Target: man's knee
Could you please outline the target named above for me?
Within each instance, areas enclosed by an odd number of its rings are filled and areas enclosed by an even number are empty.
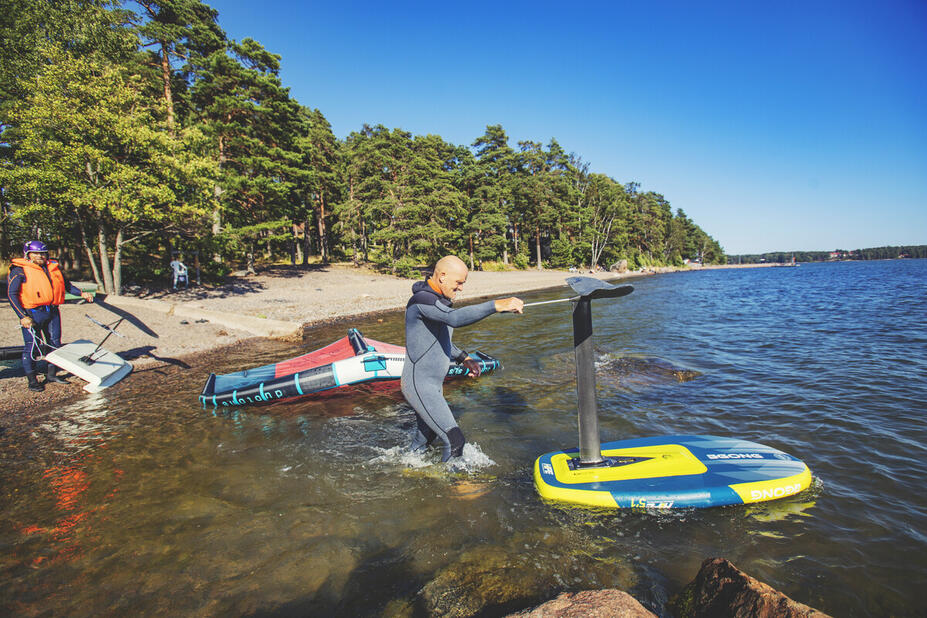
[[[459,427],[454,427],[447,434],[450,445],[450,453],[452,457],[457,457],[462,455],[463,448],[466,442],[463,434]]]

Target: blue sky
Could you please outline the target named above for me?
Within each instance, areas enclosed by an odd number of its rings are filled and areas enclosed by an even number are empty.
[[[454,144],[470,144],[491,124],[502,124],[514,148],[519,140],[549,141],[552,137],[590,163],[592,170],[663,194],[675,208],[681,208],[732,254],[770,251],[848,249],[886,245],[927,244],[927,3],[922,0],[869,2],[659,2],[550,3],[546,2],[301,2],[294,0],[204,0],[219,11],[219,23],[231,39],[254,38],[282,58],[281,80],[301,104],[322,110],[339,138],[367,123],[440,136]]]

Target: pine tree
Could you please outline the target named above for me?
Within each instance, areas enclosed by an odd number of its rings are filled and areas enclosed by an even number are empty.
[[[402,213],[405,244],[408,248],[410,257],[432,263],[444,255],[458,252],[462,244],[464,230],[462,225],[466,219],[465,195],[459,190],[456,182],[459,170],[458,148],[435,135],[415,136],[412,146],[412,157],[408,170],[408,183],[413,189]]]
[[[214,228],[229,244],[229,248],[244,251],[249,272],[254,270],[255,243],[260,239],[268,243],[289,239],[294,207],[298,203],[297,186],[301,156],[295,143],[298,135],[300,107],[281,84],[278,74],[280,57],[267,51],[255,40],[245,39],[240,43],[230,42],[229,53],[217,51],[206,60],[206,68],[193,87],[192,97],[206,132],[212,137],[221,172],[221,179],[216,192],[222,206],[214,214]]]
[[[342,200],[343,186],[341,167],[341,149],[328,121],[318,109],[312,110],[304,107],[300,113],[301,128],[299,137],[296,142],[296,146],[301,156],[300,168],[301,172],[298,191],[301,203],[306,204],[301,216],[296,219],[303,221],[304,232],[303,265],[308,261],[311,220],[314,216],[316,224],[317,244],[323,263],[328,262],[331,256],[330,221],[335,205]]]
[[[182,61],[183,72],[188,78],[202,66],[209,55],[224,48],[226,43],[225,35],[217,23],[218,12],[197,0],[134,0],[142,12],[136,29],[145,47],[152,48],[150,62],[158,71],[166,113],[167,127],[172,133],[175,129],[175,97],[176,83],[184,77],[175,74],[174,61]],[[182,85],[187,86],[185,79]]]
[[[475,150],[476,166],[465,165],[467,194],[468,215],[466,228],[469,259],[472,269],[475,257],[481,260],[494,259],[501,255],[504,264],[509,264],[508,231],[512,229],[512,241],[516,240],[517,227],[513,227],[513,201],[511,196],[516,165],[515,153],[508,143],[508,138],[501,125],[488,125],[484,134],[473,142],[472,146]]]
[[[556,221],[557,214],[569,201],[569,185],[567,158],[555,140],[553,139],[546,152],[540,143],[529,141],[519,142],[517,183],[514,185],[513,194],[519,215],[524,226],[531,230],[535,243],[536,268],[543,271],[542,246],[542,235],[548,235],[550,226]]]

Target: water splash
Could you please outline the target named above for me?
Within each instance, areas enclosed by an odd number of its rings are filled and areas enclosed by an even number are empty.
[[[446,464],[449,470],[456,473],[466,473],[471,474],[489,467],[495,465],[495,461],[485,454],[477,443],[468,443],[464,445],[461,457],[453,458]]]
[[[466,443],[460,457],[456,457],[445,463],[440,462],[440,449],[429,449],[425,451],[413,451],[407,447],[397,446],[386,448],[374,447],[380,454],[372,459],[372,463],[393,467],[394,466],[412,470],[420,470],[424,472],[428,469],[434,473],[428,476],[441,476],[467,474],[474,474],[497,464],[483,452],[478,443]]]
[[[381,454],[372,459],[370,463],[379,464],[383,464],[390,467],[395,466],[414,469],[435,465],[438,460],[434,451],[414,451],[406,446],[395,446],[390,448],[374,447],[374,450]]]

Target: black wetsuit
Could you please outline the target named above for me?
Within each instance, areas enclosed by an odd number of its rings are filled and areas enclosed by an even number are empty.
[[[407,305],[405,317],[406,339],[406,355],[401,381],[402,393],[417,414],[417,433],[412,445],[412,449],[421,449],[438,437],[443,441],[443,461],[461,455],[465,440],[443,396],[443,383],[452,359],[461,362],[467,358],[467,354],[452,344],[452,328],[469,325],[495,313],[495,300],[452,310],[451,300],[437,293],[425,282],[416,282],[412,287],[413,295]]]

